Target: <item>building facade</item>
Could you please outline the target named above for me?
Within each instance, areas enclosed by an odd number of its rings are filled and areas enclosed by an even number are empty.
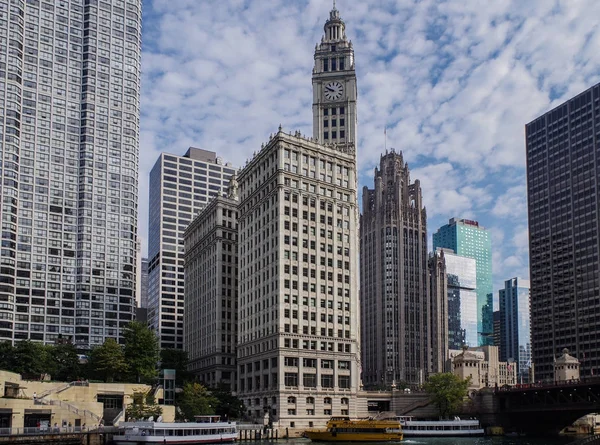
[[[477,326],[478,338],[478,345],[491,345],[493,341],[493,288],[491,236],[490,232],[473,220],[452,218],[447,225],[441,226],[433,236],[433,249],[444,248],[452,249],[456,255],[475,259],[477,272],[476,282],[477,296],[477,312],[478,322]]]
[[[500,334],[500,357],[502,361],[516,361],[518,379],[520,383],[529,383],[529,379],[531,363],[531,340],[530,317],[530,281],[515,277],[505,281],[505,288],[499,290]]]
[[[332,415],[356,415],[356,396],[360,381],[358,282],[358,227],[356,154],[355,149],[356,119],[356,82],[353,53],[338,11],[334,7],[325,25],[325,35],[316,50],[313,74],[315,138],[305,139],[299,133],[285,134],[281,128],[241,171],[239,177],[239,274],[238,397],[244,401],[249,417],[262,420],[266,416],[276,427],[298,429],[324,425]]]
[[[469,389],[478,390],[487,387],[492,387],[513,386],[519,383],[517,377],[517,368],[514,362],[500,361],[498,353],[498,348],[495,346],[486,346],[482,347],[470,348],[465,347],[461,350],[449,350],[449,359],[451,372],[463,379],[471,378]]]
[[[478,345],[478,314],[476,280],[476,259],[457,255],[450,249],[443,249],[447,276],[447,302],[448,324],[448,344],[450,349],[460,349],[465,345],[473,347]]]
[[[526,125],[527,177],[530,257],[532,349],[536,378],[552,380],[553,376],[553,359],[564,348],[568,348],[581,358],[581,376],[597,375],[600,362],[600,343],[596,340],[600,334],[600,318],[597,311],[600,294],[600,265],[598,254],[600,248],[598,216],[599,190],[596,179],[600,173],[596,160],[600,157],[600,148],[597,139],[600,129],[600,83],[544,114]]]
[[[236,391],[236,367],[238,279],[237,256],[237,231],[238,225],[236,180],[234,175],[231,180],[231,186],[227,197],[219,196],[213,198],[206,208],[189,225],[184,235],[185,259],[184,349],[188,352],[189,363],[188,370],[194,374],[199,382],[209,387],[223,386],[232,391]]]
[[[363,200],[360,230],[361,249],[360,253],[361,275],[361,338],[363,369],[363,384],[370,386],[387,386],[402,381],[411,384],[422,384],[430,372],[436,372],[432,367],[431,345],[434,340],[432,322],[436,317],[435,306],[430,299],[430,282],[428,263],[426,213],[423,203],[419,179],[411,183],[408,166],[404,163],[402,154],[392,151],[381,157],[379,168],[375,168],[373,189],[363,187]],[[445,351],[435,348],[436,352],[444,356]],[[446,298],[443,294],[437,298]]]
[[[109,337],[120,339],[121,328],[133,318],[135,305],[140,96],[141,0],[116,0],[91,4],[73,0],[28,2],[0,0],[0,115],[4,117],[0,126],[0,145],[2,153],[2,246],[0,254],[0,340],[13,342],[27,339],[52,343],[60,336],[70,337],[78,348],[85,349],[101,344]]]
[[[184,278],[184,256],[183,235],[188,225],[201,209],[205,207],[211,198],[221,195],[228,187],[230,177],[235,173],[235,169],[228,164],[223,164],[214,152],[190,147],[183,157],[162,152],[150,173],[149,190],[148,277],[148,324],[159,336],[161,348],[175,348],[179,349],[183,348]]]
[[[140,285],[140,300],[139,298],[141,308],[148,308],[148,258],[141,258]]]

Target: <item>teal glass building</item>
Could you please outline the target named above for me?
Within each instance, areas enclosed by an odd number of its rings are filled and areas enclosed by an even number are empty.
[[[452,249],[456,255],[476,259],[476,264],[477,320],[478,346],[493,345],[493,289],[491,235],[489,231],[483,227],[476,221],[465,219],[452,218],[447,225],[440,227],[437,232],[433,234],[433,249],[443,248]]]

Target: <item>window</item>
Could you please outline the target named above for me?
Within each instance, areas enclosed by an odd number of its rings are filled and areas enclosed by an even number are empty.
[[[333,382],[333,375],[321,375],[321,387],[324,388],[332,388],[334,387]]]
[[[286,386],[298,386],[298,374],[296,373],[285,373],[284,380],[285,387]]]
[[[346,375],[341,375],[339,376],[338,377],[338,384],[339,388],[343,388],[348,389],[350,388],[350,376]]]
[[[324,133],[324,139],[327,139],[325,140],[329,139],[329,133],[330,132],[326,131]]]
[[[303,386],[306,387],[315,388],[317,385],[317,379],[316,374],[307,373],[303,373]]]

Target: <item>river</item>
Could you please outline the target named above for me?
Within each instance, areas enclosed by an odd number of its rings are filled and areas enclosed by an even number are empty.
[[[576,437],[547,437],[541,438],[519,437],[493,436],[469,438],[416,438],[410,437],[403,440],[400,444],[421,445],[566,445],[576,440]],[[247,441],[247,445],[283,445],[308,445],[312,443],[307,439],[292,439],[273,441],[266,440],[260,441]],[[340,442],[319,442],[319,445],[340,445]],[[344,445],[349,445],[349,443],[344,443]]]

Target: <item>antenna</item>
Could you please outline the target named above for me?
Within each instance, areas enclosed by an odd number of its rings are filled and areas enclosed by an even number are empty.
[[[387,126],[384,126],[384,149],[387,154]]]
[[[336,9],[336,0],[333,0],[333,9]]]

